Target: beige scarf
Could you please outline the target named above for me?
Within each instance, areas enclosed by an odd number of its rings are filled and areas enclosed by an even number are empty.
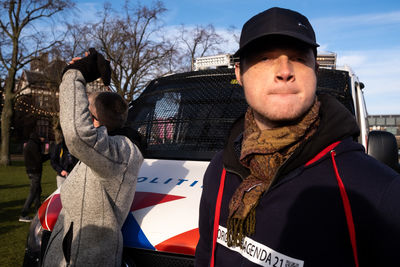
[[[319,112],[320,102],[316,100],[314,104],[298,123],[293,125],[260,131],[254,119],[253,110],[249,108],[245,116],[245,127],[241,152],[240,159],[241,164],[250,169],[250,175],[244,179],[235,192],[230,201],[229,208],[229,215],[227,223],[228,233],[228,246],[240,246],[244,237],[254,234],[255,230],[255,209],[262,195],[269,187],[278,169],[293,153],[301,144],[315,133],[319,125]]]

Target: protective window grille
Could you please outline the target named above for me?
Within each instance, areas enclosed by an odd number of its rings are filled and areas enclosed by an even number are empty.
[[[237,83],[232,70],[224,69],[217,69],[179,74],[161,78],[154,81],[149,85],[139,98],[132,103],[129,118],[131,125],[145,137],[147,145],[146,153],[148,157],[186,159],[198,159],[209,160],[214,153],[223,148],[224,141],[233,122],[245,112],[247,108],[242,88]]]
[[[318,72],[317,94],[329,94],[335,97],[353,114],[355,114],[355,111],[352,99],[350,83],[351,81],[348,71],[335,70],[325,69],[319,69]]]
[[[246,112],[247,106],[242,88],[236,81],[233,69],[224,68],[177,74],[157,79],[151,82],[139,98],[131,103],[128,121],[132,127],[144,136],[147,146],[144,152],[145,157],[152,158],[160,158],[194,160],[210,160],[215,153],[222,149],[232,124]],[[354,115],[354,110],[348,84],[350,80],[347,72],[321,69],[319,73],[318,84],[318,93],[328,93],[338,98]]]

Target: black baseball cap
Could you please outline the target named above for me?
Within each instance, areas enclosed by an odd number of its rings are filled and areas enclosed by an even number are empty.
[[[315,49],[320,45],[316,43],[315,33],[307,18],[298,12],[287,9],[277,7],[273,7],[256,15],[246,22],[243,26],[240,38],[240,46],[238,51],[234,55],[234,57],[239,57],[245,48],[247,46],[254,41],[262,37],[276,35],[287,36],[301,41],[309,45]]]

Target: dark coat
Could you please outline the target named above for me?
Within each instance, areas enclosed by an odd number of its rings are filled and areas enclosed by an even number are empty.
[[[42,173],[42,163],[49,159],[49,154],[43,154],[42,145],[42,143],[38,135],[34,132],[32,132],[27,142],[24,146],[23,152],[25,165],[27,174],[28,173]]]
[[[400,176],[391,169],[365,154],[364,147],[352,140],[358,134],[357,125],[352,115],[332,97],[320,96],[321,106],[320,113],[321,123],[315,135],[305,144],[301,146],[279,170],[270,188],[262,197],[256,209],[256,233],[246,239],[243,250],[233,250],[224,245],[224,230],[228,216],[228,204],[236,189],[250,171],[238,163],[240,152],[240,134],[243,129],[243,123],[239,123],[233,130],[229,141],[224,151],[217,154],[211,162],[205,174],[201,201],[199,222],[200,238],[196,251],[196,266],[209,266],[212,244],[212,233],[217,195],[223,166],[227,171],[222,200],[219,224],[219,242],[216,246],[215,255],[215,266],[299,266],[290,257],[304,262],[304,267],[331,266],[355,266],[353,254],[344,208],[335,173],[333,161],[337,164],[338,171],[348,195],[354,220],[358,255],[360,266],[398,266],[397,251],[400,246]],[[336,141],[341,141],[332,152],[326,151],[311,164],[306,165],[325,148]],[[258,260],[260,264],[254,264]]]
[[[51,156],[51,164],[52,166],[56,171],[59,176],[62,176],[61,173],[64,170],[70,173],[78,161],[75,157],[70,154],[66,145],[64,141],[62,143],[56,144],[52,147]]]

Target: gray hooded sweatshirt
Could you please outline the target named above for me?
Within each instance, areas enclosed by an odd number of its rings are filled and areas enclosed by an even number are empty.
[[[72,69],[65,72],[60,88],[60,121],[67,146],[71,154],[80,160],[61,187],[60,192],[62,208],[50,238],[43,260],[43,266],[121,266],[123,243],[121,228],[130,210],[134,195],[137,179],[138,171],[144,159],[139,150],[126,136],[109,136],[105,127],[94,128],[88,106],[88,101],[86,93],[86,81],[80,72]]]

